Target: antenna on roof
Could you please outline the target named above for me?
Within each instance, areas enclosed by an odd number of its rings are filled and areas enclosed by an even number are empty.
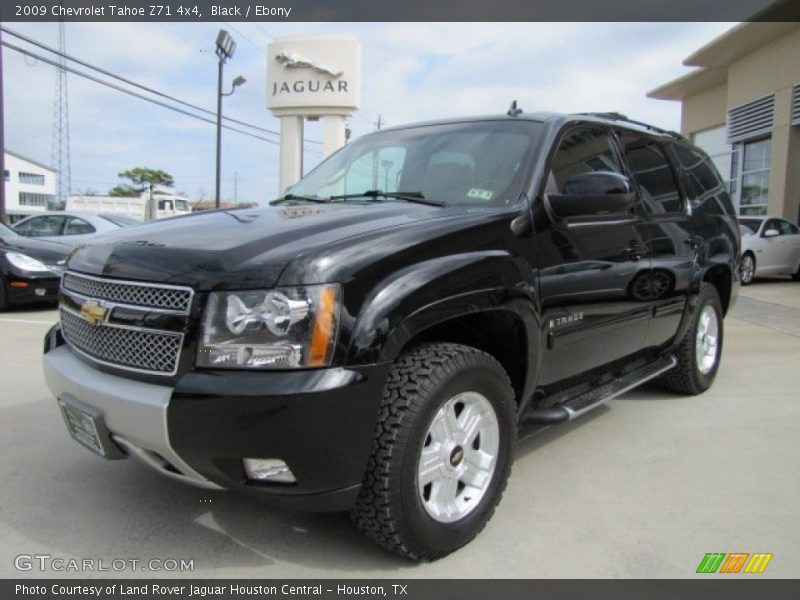
[[[522,109],[518,108],[517,101],[513,100],[508,111],[507,110],[507,115],[511,117],[516,117],[523,113]]]

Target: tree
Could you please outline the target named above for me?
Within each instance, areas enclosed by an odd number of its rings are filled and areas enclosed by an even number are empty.
[[[108,191],[110,196],[135,197],[140,196],[142,190],[138,190],[134,188],[128,184],[121,184],[123,185],[118,185]]]
[[[157,210],[155,204],[152,200],[152,191],[154,186],[161,185],[169,187],[174,186],[174,180],[172,176],[165,171],[143,167],[134,167],[134,168],[118,173],[119,178],[128,179],[132,184],[125,183],[116,186],[109,191],[109,195],[116,196],[139,196],[144,190],[149,190],[150,194],[150,204],[149,215],[150,219],[155,219]]]

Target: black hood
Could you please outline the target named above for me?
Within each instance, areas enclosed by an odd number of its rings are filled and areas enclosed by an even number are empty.
[[[0,238],[0,250],[5,251],[11,251],[21,253],[31,257],[49,265],[56,265],[60,262],[63,261],[73,246],[68,243],[57,241],[43,240],[17,235],[2,235]]]
[[[130,228],[125,228],[93,238],[91,243],[81,247],[71,256],[68,265],[69,270],[116,278],[189,285],[199,290],[274,287],[287,264],[299,257],[317,253],[344,240],[433,219],[450,217],[465,211],[396,202],[386,203],[279,206],[262,209],[243,209],[215,211],[167,219]]]

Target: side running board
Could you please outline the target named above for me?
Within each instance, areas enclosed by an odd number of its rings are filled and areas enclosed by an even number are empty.
[[[539,424],[549,425],[566,422],[574,419],[614,398],[671,369],[678,363],[675,355],[668,355],[608,383],[551,406],[530,409],[523,414],[520,420],[520,425]]]

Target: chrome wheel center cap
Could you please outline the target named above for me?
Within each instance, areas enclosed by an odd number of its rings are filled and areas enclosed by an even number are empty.
[[[462,461],[464,457],[464,450],[460,445],[456,445],[453,449],[450,454],[449,460],[452,467],[457,467]]]

